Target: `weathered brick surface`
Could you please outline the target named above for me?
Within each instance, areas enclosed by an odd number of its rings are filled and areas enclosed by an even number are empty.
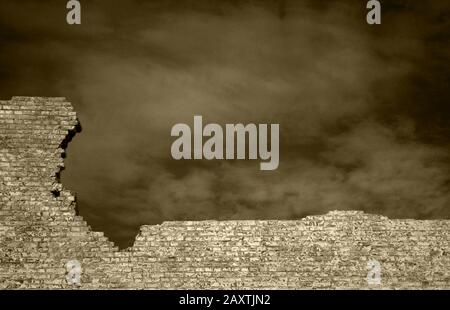
[[[293,288],[370,288],[366,280],[368,260],[374,259],[380,262],[382,269],[382,288],[450,288],[450,248],[449,244],[450,220],[391,220],[382,216],[365,214],[358,211],[334,212],[293,221],[228,221],[166,222],[161,225],[143,226],[133,247],[120,251],[99,232],[93,232],[82,218],[76,215],[74,198],[58,181],[57,175],[63,163],[61,155],[68,135],[77,125],[76,115],[71,105],[63,98],[45,98],[15,97],[8,101],[0,101],[0,288],[73,288],[65,280],[65,263],[72,259],[78,259],[83,267],[81,288]]]

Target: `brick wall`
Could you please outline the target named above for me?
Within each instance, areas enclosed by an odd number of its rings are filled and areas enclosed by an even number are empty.
[[[391,220],[382,216],[365,214],[358,211],[334,212],[293,221],[226,221],[166,222],[160,225],[142,226],[133,247],[120,251],[99,232],[93,232],[82,217],[76,215],[74,196],[62,187],[57,176],[63,163],[62,156],[64,148],[77,126],[76,114],[71,105],[63,98],[14,97],[9,101],[0,101],[0,288],[247,288],[450,288],[450,220]],[[66,263],[73,259],[79,260],[82,268],[81,286],[69,285],[66,280]],[[376,260],[381,265],[381,285],[369,285],[366,279],[369,260]]]

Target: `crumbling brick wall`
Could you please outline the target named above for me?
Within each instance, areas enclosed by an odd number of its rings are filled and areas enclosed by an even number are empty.
[[[99,232],[93,232],[82,218],[76,215],[74,198],[59,182],[58,177],[65,145],[78,123],[71,104],[63,98],[14,97],[9,101],[0,101],[0,288],[252,288],[403,288],[450,288],[450,249],[449,242],[450,220],[391,220],[382,216],[365,214],[359,211],[334,212],[293,221],[230,221],[166,222],[161,225],[143,226],[132,248],[120,251]],[[82,268],[81,286],[67,284],[65,263],[73,259],[79,260]],[[368,273],[367,264],[371,259],[379,262],[381,269],[381,285],[369,284],[366,279]]]
[[[64,140],[77,124],[76,115],[71,105],[62,98],[33,98],[15,97],[10,101],[0,101],[0,275],[0,287],[17,288],[65,287],[65,265],[68,260],[77,258],[81,261],[86,261],[86,267],[101,263],[102,253],[112,253],[118,249],[100,233],[91,231],[81,217],[75,214],[74,197],[67,191],[63,189],[57,178],[60,169],[63,164],[62,156]],[[101,282],[103,274],[93,269],[91,273],[86,270],[86,285],[95,281]]]

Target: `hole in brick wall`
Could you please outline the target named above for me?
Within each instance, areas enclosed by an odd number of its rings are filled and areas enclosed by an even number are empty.
[[[82,128],[80,123],[78,119],[77,118],[77,122],[74,128],[68,132],[68,133],[61,143],[60,146],[63,150],[66,150],[70,142],[71,142],[75,135],[82,132]]]

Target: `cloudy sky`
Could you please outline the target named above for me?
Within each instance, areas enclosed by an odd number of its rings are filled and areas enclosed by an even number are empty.
[[[65,23],[66,1],[0,0],[0,99],[8,99],[12,96],[65,96],[72,102],[78,113],[82,130],[69,145],[62,181],[66,188],[76,193],[79,212],[95,230],[101,230],[122,247],[130,245],[140,225],[161,223],[166,220],[237,219],[298,219],[310,214],[321,214],[331,210],[362,210],[395,218],[450,218],[450,106],[449,102],[450,6],[447,1],[383,1],[381,26],[368,26],[365,20],[365,0],[336,1],[277,1],[182,1],[82,1],[82,25],[70,26]],[[259,171],[259,161],[174,161],[170,154],[170,129],[176,122],[192,124],[194,115],[202,115],[205,123],[280,123],[280,165],[276,171]]]

